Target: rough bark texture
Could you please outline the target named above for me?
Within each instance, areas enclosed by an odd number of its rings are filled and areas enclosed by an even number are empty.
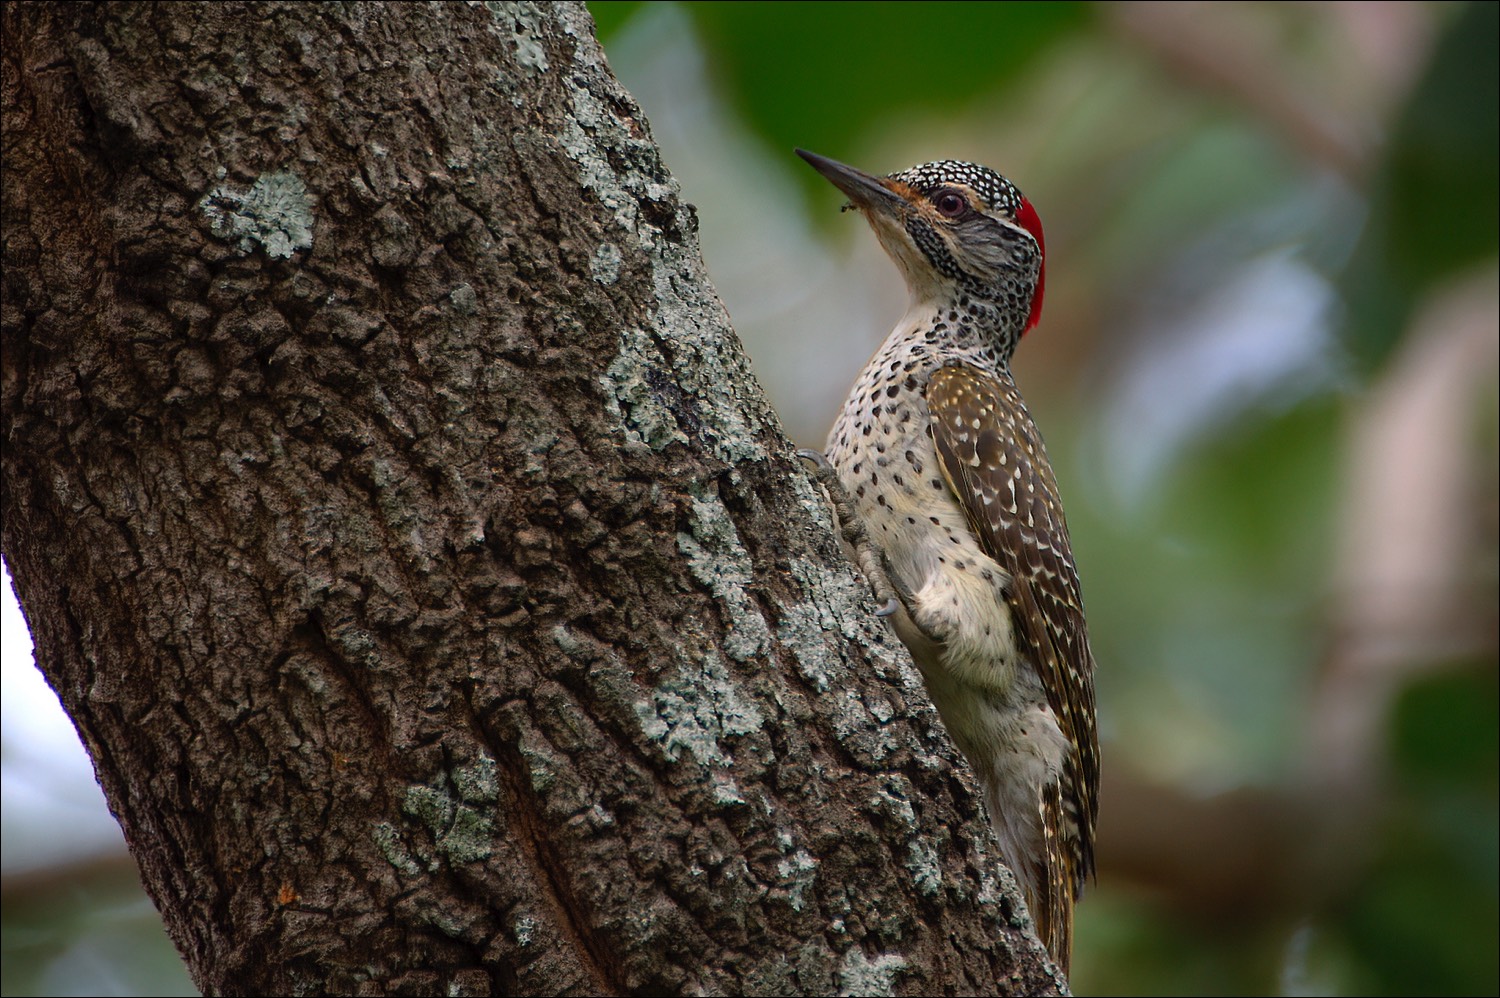
[[[972,788],[910,668],[839,552],[827,514],[763,400],[701,267],[692,212],[663,168],[639,109],[609,74],[581,5],[120,4],[7,5],[4,15],[3,544],[45,671],[78,726],[150,891],[200,987],[211,993],[1028,993],[1060,989],[992,848]]]

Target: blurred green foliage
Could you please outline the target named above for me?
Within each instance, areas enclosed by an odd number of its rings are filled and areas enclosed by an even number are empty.
[[[114,995],[137,994],[159,996],[196,995],[181,959],[164,930],[159,913],[145,895],[132,861],[122,858],[80,866],[65,877],[35,876],[25,885],[7,884],[3,908],[3,944],[0,948],[0,993],[7,995]]]
[[[1463,6],[1441,37],[1429,61],[1428,68],[1403,111],[1389,143],[1373,193],[1366,236],[1345,284],[1353,320],[1344,326],[1353,351],[1365,372],[1377,370],[1395,349],[1417,299],[1436,284],[1496,254],[1500,212],[1500,64],[1496,39],[1500,37],[1500,3],[1474,2]]]
[[[1500,986],[1494,941],[1500,937],[1500,918],[1495,901],[1496,884],[1500,881],[1500,798],[1496,795],[1500,691],[1491,662],[1456,663],[1457,670],[1413,683],[1396,703],[1392,723],[1396,799],[1376,840],[1378,850],[1369,875],[1342,902],[1337,923],[1361,961],[1362,993],[1385,995],[1440,994],[1494,994]]]
[[[803,2],[768,6],[754,3],[698,2],[683,5],[714,57],[713,72],[743,119],[775,149],[789,150],[815,141],[829,148],[815,150],[837,158],[886,118],[908,112],[944,114],[1023,76],[1050,44],[1071,34],[1090,19],[1090,8],[1082,3],[1058,2],[967,3],[931,0],[923,3],[862,2]],[[589,3],[607,48],[609,37],[643,4],[628,2]],[[824,183],[809,171],[798,176],[810,191]]]
[[[1285,705],[1304,702],[1319,650],[1319,617],[1306,592],[1331,559],[1340,414],[1332,399],[1321,396],[1269,418],[1242,422],[1185,455],[1158,499],[1138,515],[1122,522],[1117,508],[1089,502],[1069,503],[1069,527],[1087,548],[1089,622],[1096,659],[1103,664],[1096,682],[1111,743],[1125,745],[1143,760],[1207,788],[1271,781],[1289,771],[1301,746],[1295,730],[1305,719]],[[1089,495],[1083,484],[1062,479],[1064,495]]]

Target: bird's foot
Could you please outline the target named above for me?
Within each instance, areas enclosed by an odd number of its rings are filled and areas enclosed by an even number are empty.
[[[814,478],[825,489],[836,516],[842,538],[854,553],[856,563],[870,584],[875,597],[883,603],[876,615],[884,618],[893,616],[904,608],[911,619],[915,621],[915,599],[913,593],[891,570],[884,552],[873,542],[835,469],[822,452],[811,449],[799,449],[797,456],[812,465]]]

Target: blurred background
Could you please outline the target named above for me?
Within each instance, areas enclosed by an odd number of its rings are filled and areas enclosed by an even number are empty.
[[[837,211],[843,198],[790,152],[798,145],[880,174],[939,157],[971,159],[1000,169],[1030,197],[1045,223],[1049,261],[1044,321],[1019,349],[1015,375],[1044,434],[1063,491],[1088,604],[1104,751],[1098,879],[1079,910],[1073,984],[1078,994],[1493,994],[1500,990],[1500,796],[1497,792],[1500,332],[1497,5],[1493,3],[759,4],[591,3],[612,68],[641,104],[671,169],[698,210],[708,267],[766,390],[798,444],[819,447],[850,382],[904,308],[904,289],[860,218]],[[71,732],[17,639],[25,624],[4,618],[3,994],[191,994]]]

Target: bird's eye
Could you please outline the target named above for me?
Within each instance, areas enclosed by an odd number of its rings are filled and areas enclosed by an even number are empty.
[[[941,215],[950,218],[955,218],[963,214],[968,209],[968,203],[962,195],[952,191],[940,193],[934,202],[937,210]]]

